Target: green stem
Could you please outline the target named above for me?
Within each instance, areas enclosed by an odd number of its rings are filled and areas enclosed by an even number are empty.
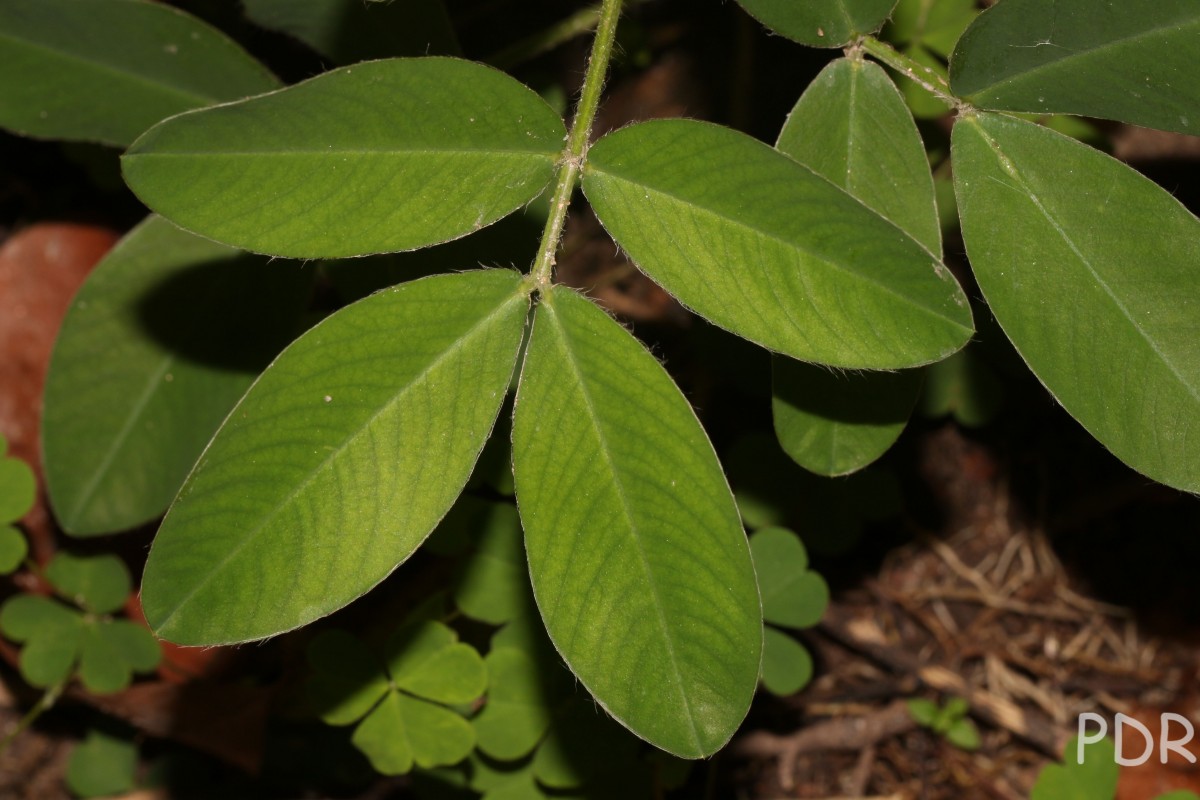
[[[52,708],[68,682],[64,680],[48,688],[43,695],[24,717],[20,720],[9,734],[0,741],[0,753],[3,753],[20,734],[34,723],[43,713]]]
[[[602,0],[599,23],[581,93],[580,99],[557,173],[550,214],[545,227],[538,256],[531,271],[531,276],[539,286],[549,286],[571,197],[584,163],[590,135],[615,39],[615,34],[620,13],[622,0]]]
[[[602,3],[597,3],[589,7],[582,9],[545,29],[536,32],[502,49],[485,59],[485,62],[505,71],[545,53],[579,36],[594,30],[601,20]],[[635,4],[646,0],[629,0]]]
[[[956,108],[962,108],[965,103],[952,94],[949,85],[943,77],[933,70],[917,62],[905,54],[898,51],[889,44],[870,36],[864,36],[857,43],[863,50],[885,64],[896,70],[935,96]]]

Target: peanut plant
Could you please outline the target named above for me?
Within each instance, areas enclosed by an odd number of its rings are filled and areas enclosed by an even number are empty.
[[[761,24],[803,46],[844,50],[807,86],[772,147],[730,128],[688,118],[637,122],[594,140],[591,134],[621,15],[621,0],[599,3],[588,66],[569,125],[542,97],[501,70],[449,55],[356,61],[320,35],[331,1],[246,2],[256,19],[291,31],[347,62],[288,87],[221,32],[169,6],[136,0],[8,0],[0,5],[0,125],[28,136],[104,143],[120,149],[123,180],[153,213],[114,249],[78,295],[56,346],[45,401],[44,441],[49,495],[61,526],[78,537],[106,534],[162,519],[141,583],[145,617],[160,637],[191,646],[257,641],[313,623],[370,591],[418,549],[463,494],[510,393],[513,520],[505,575],[531,587],[537,613],[522,616],[611,718],[657,748],[688,760],[712,755],[744,720],[763,670],[763,606],[748,538],[720,462],[689,402],[649,350],[589,298],[555,282],[555,263],[576,190],[634,264],[693,313],[773,353],[775,432],[794,461],[821,475],[850,474],[877,459],[900,435],[921,391],[923,368],[955,356],[976,331],[969,299],[944,263],[934,180],[909,104],[880,61],[914,97],[953,111],[953,189],[970,266],[988,308],[1036,378],[1105,448],[1146,477],[1191,493],[1200,489],[1200,222],[1167,192],[1108,155],[1028,118],[1080,114],[1189,134],[1200,127],[1199,7],[1194,1],[1003,0],[979,14],[973,2],[902,2],[891,25],[900,50],[874,35],[892,17],[895,0],[738,0]],[[548,199],[543,233],[533,263],[481,270],[466,262],[371,294],[314,323],[305,314],[314,274],[325,264],[420,249],[467,236]],[[466,665],[461,682],[413,690],[384,654],[355,656],[370,702],[325,708],[346,725],[389,703],[383,740],[403,728],[402,715],[445,712],[452,755],[422,765],[460,761],[482,733],[445,707],[485,691],[484,669],[440,627],[427,655]],[[529,655],[492,644],[490,692],[519,697]],[[828,596],[814,583],[795,614],[811,625]],[[327,638],[312,657],[327,682],[339,672]],[[398,0],[354,12],[386,14],[406,4]]]

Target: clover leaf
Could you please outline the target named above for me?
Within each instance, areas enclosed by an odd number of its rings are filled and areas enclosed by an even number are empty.
[[[131,591],[131,581],[129,573],[122,561],[111,555],[80,557],[67,553],[59,553],[46,569],[46,576],[60,594],[86,610],[96,614],[107,614],[118,610],[127,599]]]
[[[26,540],[19,530],[7,523],[15,522],[25,516],[33,507],[36,496],[36,485],[33,473],[29,465],[17,459],[5,457],[8,442],[0,435],[0,574],[8,574],[16,570],[25,558],[28,550]]]
[[[16,570],[28,555],[28,546],[25,538],[21,532],[13,526],[5,525],[0,525],[0,574],[9,574]]]
[[[130,684],[134,673],[150,672],[157,667],[161,654],[157,641],[147,629],[129,620],[111,618],[109,614],[124,604],[130,590],[130,577],[123,563],[111,556],[80,557],[60,552],[46,569],[46,577],[58,592],[80,608],[71,607],[53,598],[24,594],[11,597],[0,609],[0,631],[11,640],[23,644],[18,664],[22,676],[34,687],[48,688],[66,681],[74,669],[86,688],[93,693],[109,693],[122,690]]]
[[[952,697],[941,707],[932,701],[922,698],[912,698],[907,701],[909,712],[915,722],[922,726],[930,729],[935,733],[961,749],[970,751],[979,749],[981,742],[979,731],[968,716],[969,704],[963,697]]]
[[[421,621],[403,626],[386,644],[379,655],[356,637],[342,630],[326,630],[314,637],[308,648],[308,659],[314,673],[309,685],[309,696],[319,716],[330,725],[357,725],[351,739],[378,772],[391,775],[406,774],[416,766],[425,768],[458,763],[475,747],[476,732],[462,716],[441,704],[465,704],[482,695],[486,685],[486,667],[475,649],[458,641],[454,630],[435,621]]]
[[[13,522],[25,516],[33,506],[36,498],[36,484],[33,472],[29,465],[18,459],[6,457],[8,444],[4,437],[0,435],[0,523]]]
[[[68,760],[66,770],[66,783],[71,792],[82,798],[105,797],[126,793],[134,788],[137,753],[136,746],[131,742],[94,730],[89,732],[84,742],[75,747]]]
[[[1092,744],[1085,750],[1083,762],[1077,762],[1078,740],[1076,736],[1067,745],[1064,752],[1064,763],[1047,765],[1041,772],[1030,796],[1032,800],[1110,800],[1114,797],[1119,776],[1119,768],[1115,759],[1115,747],[1112,741],[1106,738]]]
[[[677,785],[687,776],[687,762],[658,752],[649,761],[640,754],[638,742],[575,688],[541,625],[534,609],[530,608],[494,634],[486,661],[489,677],[487,701],[473,722],[478,739],[478,753],[470,760],[470,786],[484,794],[485,800],[504,800],[558,796],[563,792],[581,792],[586,796],[634,796],[656,776],[660,786]]]
[[[829,590],[824,578],[808,569],[808,556],[799,538],[792,531],[778,527],[768,527],[756,531],[749,539],[759,583],[764,622],[792,628],[810,627],[819,621],[829,603]],[[813,660],[806,649],[792,637],[769,625],[764,629],[764,649],[761,681],[767,690],[779,696],[790,695],[804,687],[812,679]]]

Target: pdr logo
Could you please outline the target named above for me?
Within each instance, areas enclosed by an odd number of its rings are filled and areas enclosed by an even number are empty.
[[[1155,753],[1155,737],[1151,729],[1138,720],[1122,713],[1117,713],[1114,720],[1115,762],[1122,766],[1138,766],[1147,762]],[[1174,713],[1163,713],[1160,717],[1157,752],[1160,763],[1167,764],[1169,751],[1175,753],[1192,763],[1197,762],[1197,756],[1184,747],[1194,736],[1193,724],[1185,717]],[[1105,718],[1096,713],[1086,712],[1078,716],[1076,764],[1084,764],[1086,746],[1103,740],[1108,733],[1108,724]],[[1139,735],[1126,744],[1126,732],[1129,728],[1135,730]],[[1131,751],[1140,745],[1143,749],[1138,757],[1128,757],[1127,749]],[[1089,722],[1096,726],[1093,731],[1089,732]]]

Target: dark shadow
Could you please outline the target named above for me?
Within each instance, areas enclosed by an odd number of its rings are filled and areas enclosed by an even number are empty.
[[[260,372],[299,331],[300,317],[311,289],[312,269],[293,261],[275,260],[243,253],[228,258],[199,263],[168,275],[145,292],[137,304],[138,320],[146,333],[182,358],[212,367],[250,373]]]

